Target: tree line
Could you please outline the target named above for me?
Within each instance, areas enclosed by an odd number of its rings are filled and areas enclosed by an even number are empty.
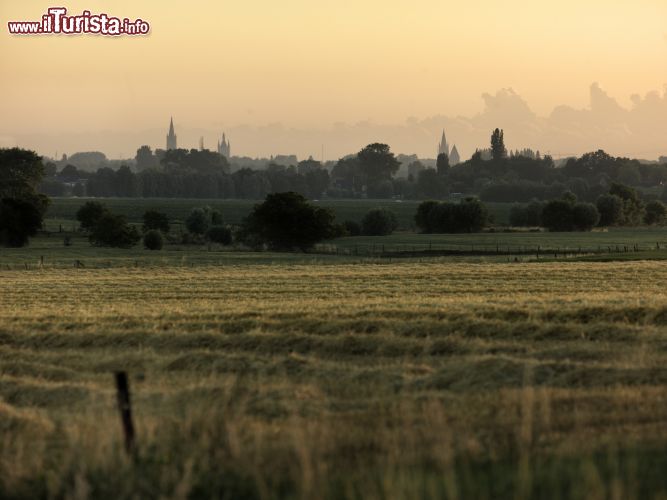
[[[566,191],[574,193],[582,201],[595,202],[614,182],[639,188],[660,187],[667,182],[667,165],[645,164],[633,159],[613,157],[602,151],[591,152],[569,160],[558,168],[551,157],[528,149],[507,152],[503,130],[495,129],[492,134],[489,148],[476,151],[469,160],[450,167],[448,156],[440,154],[433,169],[416,160],[407,165],[408,177],[396,177],[401,164],[386,144],[371,143],[356,154],[341,158],[330,170],[312,158],[289,166],[272,163],[262,170],[242,168],[232,172],[228,160],[216,152],[183,149],[166,151],[137,173],[125,165],[116,170],[104,166],[95,172],[86,172],[68,164],[58,172],[54,164],[47,164],[40,191],[51,196],[136,197],[157,197],[239,199],[264,199],[267,194],[279,192],[296,192],[309,199],[329,198],[359,198],[446,199],[453,193],[476,195],[484,202],[528,202],[534,199],[547,200],[556,198]],[[138,162],[146,153],[144,145],[137,153]],[[662,198],[667,201],[667,194],[661,193]]]

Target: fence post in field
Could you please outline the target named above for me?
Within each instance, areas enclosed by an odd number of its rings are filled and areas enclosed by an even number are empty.
[[[44,262],[44,256],[40,256],[40,268],[43,268]]]
[[[124,434],[126,451],[129,455],[133,451],[135,442],[135,434],[131,411],[131,405],[129,387],[127,373],[123,371],[115,373],[116,386],[117,390],[117,400]]]

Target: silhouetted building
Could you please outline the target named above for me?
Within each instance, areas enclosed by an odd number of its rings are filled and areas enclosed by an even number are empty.
[[[438,155],[443,154],[447,155],[448,157],[450,156],[449,145],[448,145],[444,129],[443,128],[442,136],[441,140],[438,146]]]
[[[218,142],[217,146],[217,150],[220,155],[224,156],[228,159],[231,158],[231,148],[229,140],[226,137],[225,133],[223,133],[222,138],[222,140]]]
[[[456,145],[454,145],[451,150],[449,157],[449,162],[451,166],[457,165],[460,161],[460,156],[458,151],[456,147]]]
[[[169,133],[166,137],[166,150],[173,150],[177,149],[177,136],[175,135],[173,121],[173,116],[170,121]]]
[[[277,155],[270,157],[270,161],[276,164],[284,166],[295,166],[299,163],[296,155]]]

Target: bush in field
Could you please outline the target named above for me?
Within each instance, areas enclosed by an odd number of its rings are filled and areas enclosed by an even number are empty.
[[[193,208],[185,222],[186,228],[190,233],[198,235],[204,235],[211,226],[218,226],[222,225],[222,215],[218,210],[212,209],[208,206]]]
[[[223,226],[214,226],[209,228],[206,234],[208,241],[225,245],[230,245],[232,242],[232,233],[229,227]]]
[[[265,244],[274,249],[281,250],[299,249],[304,251],[312,247],[318,242],[338,236],[341,230],[334,222],[334,213],[330,210],[312,205],[300,194],[291,192],[269,194],[263,203],[256,205],[251,213],[244,221],[238,235],[241,241],[253,247]]]
[[[165,234],[168,234],[170,230],[170,225],[168,216],[165,214],[155,210],[149,210],[144,213],[143,218],[143,227],[142,225],[143,232],[147,232],[153,230],[160,231]]]
[[[81,228],[85,231],[91,231],[102,217],[104,215],[110,213],[106,206],[99,202],[93,201],[89,201],[80,207],[76,214],[76,218],[80,223]]]
[[[589,231],[597,225],[600,219],[600,215],[595,205],[588,203],[576,203],[572,209],[573,228],[580,231]]]
[[[164,239],[161,231],[155,229],[151,229],[144,234],[143,239],[144,247],[149,250],[159,250],[163,249]]]
[[[542,213],[542,224],[550,231],[571,231],[573,228],[573,205],[568,201],[562,199],[547,201]]]
[[[140,234],[135,227],[128,224],[123,216],[107,213],[103,214],[92,229],[89,239],[92,244],[96,246],[103,246],[123,248],[129,248],[137,244],[141,238]]]
[[[649,225],[662,224],[664,223],[667,216],[667,207],[660,200],[655,200],[648,203],[645,208],[644,222]]]
[[[417,226],[422,232],[427,233],[431,233],[435,232],[435,228],[431,225],[431,211],[441,203],[433,200],[423,201],[418,207],[415,217],[415,222]]]
[[[429,233],[470,233],[479,231],[489,223],[489,215],[486,206],[475,198],[467,198],[459,203],[426,201],[420,204],[415,217],[415,221],[422,232]]]
[[[471,233],[480,231],[488,223],[489,219],[488,211],[485,205],[475,198],[467,198],[456,205],[455,213],[456,219],[456,228],[461,232]]]
[[[362,234],[370,236],[379,236],[390,235],[398,226],[397,216],[390,210],[383,208],[370,209],[363,218],[361,223],[362,229]]]
[[[542,225],[542,213],[544,206],[542,202],[535,200],[524,206],[520,205],[514,205],[510,211],[510,225],[517,227],[538,227]]]
[[[185,225],[188,232],[198,235],[204,235],[208,229],[210,224],[208,216],[203,208],[194,208],[188,216],[185,222]]]

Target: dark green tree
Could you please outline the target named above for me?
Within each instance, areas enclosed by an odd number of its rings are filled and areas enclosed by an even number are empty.
[[[8,246],[23,246],[28,242],[28,238],[35,235],[38,229],[42,227],[43,218],[49,203],[48,197],[38,193],[37,189],[44,176],[44,168],[41,158],[35,152],[18,148],[0,149],[0,244]]]
[[[572,220],[574,229],[580,231],[590,231],[599,223],[600,217],[599,211],[594,204],[588,203],[576,203],[572,208]]]
[[[542,213],[542,224],[550,231],[558,231],[563,232],[568,231],[572,231],[573,227],[573,205],[568,201],[561,199],[549,201],[544,207]]]
[[[644,222],[649,225],[664,224],[667,217],[667,208],[664,203],[658,200],[655,200],[648,203],[645,208]]]
[[[637,226],[642,223],[644,216],[644,206],[636,190],[628,186],[617,183],[612,183],[609,193],[620,197],[623,201],[623,219],[622,224],[628,226]]]
[[[499,161],[507,157],[507,151],[504,142],[504,131],[500,129],[496,128],[493,132],[491,138],[491,147],[492,157],[494,161]]]
[[[77,210],[76,219],[79,221],[81,229],[85,231],[91,231],[103,215],[109,213],[107,207],[101,203],[96,201],[88,201]]]
[[[368,211],[363,218],[361,223],[362,229],[362,234],[370,236],[382,236],[391,234],[398,226],[398,221],[396,215],[392,211],[385,208],[376,208]]]
[[[467,198],[456,206],[455,214],[456,220],[457,232],[461,232],[472,233],[481,231],[482,228],[486,226],[489,220],[489,214],[487,208],[482,202],[475,198]]]
[[[21,247],[27,244],[29,237],[34,236],[42,226],[42,221],[43,213],[39,206],[34,202],[29,201],[24,197],[19,198],[3,198],[0,202],[0,245],[11,247]]]
[[[128,224],[123,216],[105,212],[97,221],[90,234],[89,239],[91,243],[96,246],[102,246],[122,248],[130,248],[138,243],[141,237],[138,231],[135,227]]]
[[[432,233],[436,231],[431,221],[431,211],[441,203],[437,202],[439,201],[429,200],[423,202],[419,204],[417,208],[417,212],[415,216],[415,222],[420,231],[424,233]]]
[[[624,205],[623,201],[618,195],[606,194],[597,198],[596,205],[600,215],[599,226],[613,226],[622,224],[623,220],[623,209]]]
[[[524,206],[518,205],[513,206],[510,211],[510,225],[518,227],[538,227],[542,225],[542,213],[545,203],[535,200]]]
[[[436,166],[437,174],[441,176],[445,175],[449,172],[450,168],[450,163],[448,155],[444,153],[439,153],[436,162]]]
[[[297,249],[305,251],[311,248],[318,242],[335,237],[340,234],[339,228],[334,224],[334,214],[330,210],[312,205],[302,195],[292,192],[269,194],[264,202],[255,206],[250,215],[244,220],[239,235],[243,241],[253,245],[258,244],[265,244],[271,248],[278,250],[290,250]]]
[[[361,172],[365,177],[368,183],[372,183],[384,180],[389,180],[399,169],[400,163],[391,152],[389,146],[385,144],[374,143],[367,146],[358,153],[359,168]]]

